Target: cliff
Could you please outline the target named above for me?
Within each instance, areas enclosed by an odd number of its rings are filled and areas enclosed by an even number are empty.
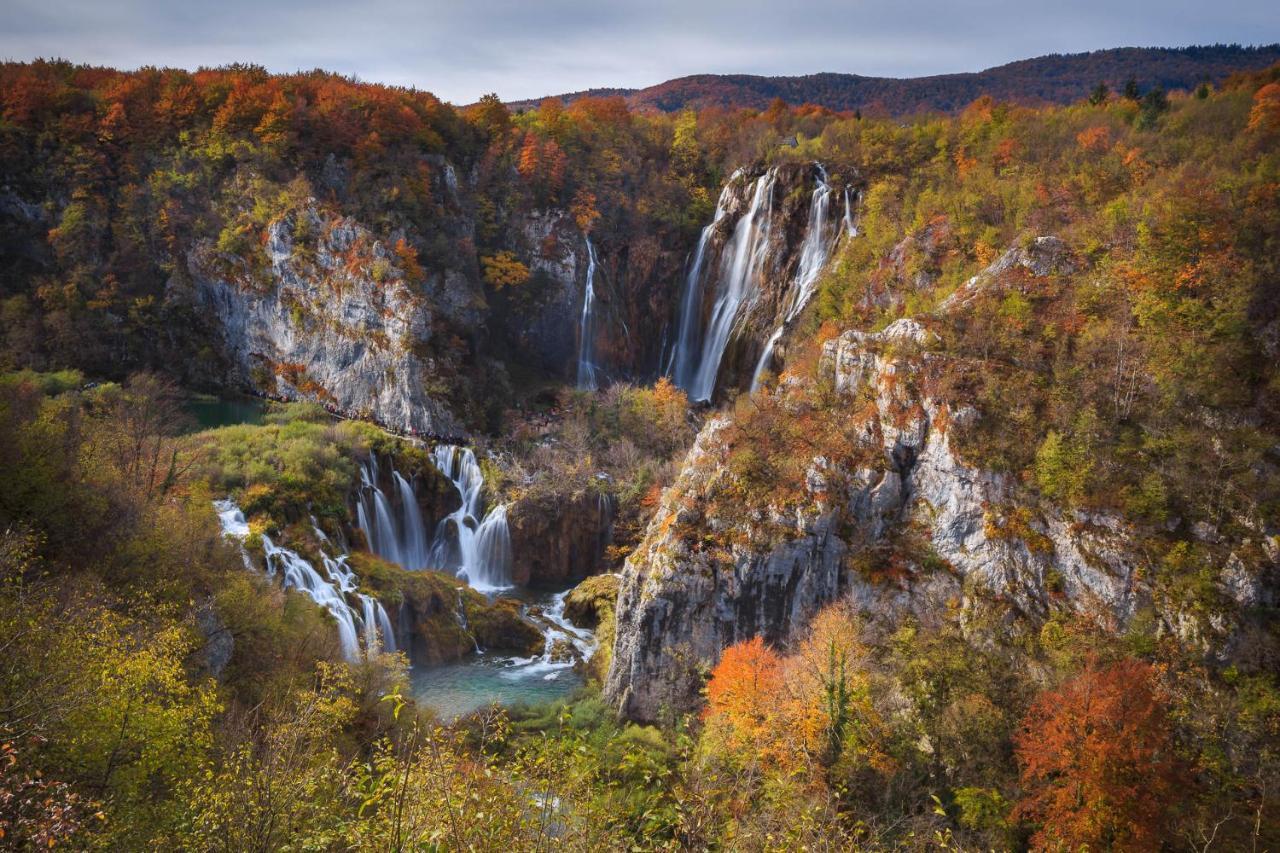
[[[266,237],[267,268],[256,270],[242,257],[219,252],[208,240],[197,245],[188,258],[197,302],[210,314],[227,363],[227,383],[282,398],[317,400],[348,416],[367,417],[390,428],[427,434],[456,435],[461,428],[451,409],[429,390],[439,386],[436,363],[426,352],[432,343],[433,311],[421,285],[409,276],[400,258],[364,228],[350,218],[326,218],[312,205],[271,222]],[[467,280],[455,275],[445,289],[468,290]]]
[[[965,284],[929,318],[897,320],[878,333],[852,329],[824,343],[815,376],[787,375],[776,389],[755,395],[754,405],[707,422],[624,572],[617,607],[617,631],[605,695],[625,717],[649,721],[697,707],[704,675],[726,646],[758,635],[783,649],[825,602],[846,598],[868,621],[891,625],[901,616],[994,611],[1005,639],[1038,626],[1062,609],[1081,615],[1103,630],[1121,632],[1141,613],[1154,618],[1157,635],[1172,635],[1189,648],[1219,659],[1235,643],[1248,610],[1268,603],[1280,540],[1274,535],[1214,545],[1220,564],[1229,566],[1195,607],[1154,575],[1140,543],[1169,532],[1109,511],[1064,510],[1027,489],[1017,478],[972,463],[957,447],[957,437],[995,417],[953,381],[959,372],[984,367],[950,351],[926,324],[944,327],[983,289],[1034,288],[1075,269],[1060,240],[1043,238],[1010,250]],[[1203,542],[1209,533],[1197,526],[1178,534]]]

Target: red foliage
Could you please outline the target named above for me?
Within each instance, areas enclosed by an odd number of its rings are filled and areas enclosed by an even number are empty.
[[[1032,840],[1036,848],[1144,851],[1158,849],[1168,832],[1170,821],[1185,791],[1183,767],[1174,750],[1166,704],[1158,692],[1150,665],[1129,658],[1102,668],[1091,662],[1083,672],[1057,690],[1044,692],[1035,702],[1015,740],[1025,794],[1014,813],[1041,825]]]

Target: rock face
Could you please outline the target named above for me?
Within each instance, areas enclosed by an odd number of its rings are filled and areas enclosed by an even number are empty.
[[[717,436],[728,424],[719,419],[707,423],[636,553],[626,563],[619,599],[613,661],[605,693],[623,715],[647,721],[696,706],[703,675],[727,645],[759,634],[774,645],[785,645],[822,605],[843,594],[873,618],[889,619],[904,611],[921,613],[978,599],[999,601],[1019,615],[1039,620],[1059,601],[1118,629],[1151,597],[1135,572],[1135,560],[1125,552],[1125,524],[1115,517],[1061,518],[1048,511],[1019,511],[1013,484],[1003,477],[967,466],[951,449],[951,431],[980,415],[975,410],[937,397],[931,389],[946,357],[931,351],[935,338],[919,321],[899,320],[877,334],[851,330],[824,345],[822,369],[849,411],[871,411],[860,434],[872,463],[856,470],[836,470],[822,457],[813,458],[807,485],[809,496],[800,506],[755,508],[756,528],[781,531],[771,537],[745,536],[745,544],[706,550],[699,539],[723,532],[728,521],[700,512],[717,480],[728,476]],[[904,578],[870,578],[855,569],[858,555],[906,529],[923,540],[929,559],[917,558]]]
[[[355,222],[346,218],[326,220],[311,205],[272,222],[267,231],[268,270],[252,271],[237,257],[217,252],[208,241],[194,248],[188,260],[198,302],[216,322],[218,340],[229,365],[229,383],[285,398],[320,401],[347,415],[367,417],[389,427],[437,435],[456,435],[461,431],[449,408],[429,395],[435,369],[431,359],[420,354],[431,338],[432,316],[418,286],[408,278],[396,255]],[[467,284],[463,280],[449,283],[452,290]]]
[[[716,519],[697,519],[697,500],[723,472],[716,463],[719,435],[728,423],[718,418],[707,424],[695,443],[674,486],[668,491],[640,546],[625,565],[617,606],[617,630],[605,693],[624,715],[640,720],[655,721],[666,711],[685,711],[696,701],[704,667],[715,662],[724,646],[758,635],[780,644],[838,593],[841,564],[848,546],[835,534],[835,516],[819,507],[790,519],[793,537],[767,550],[735,545],[726,555],[702,547],[682,533],[696,523],[718,524]]]
[[[500,293],[494,307],[512,347],[527,356],[542,369],[571,376],[577,353],[577,326],[573,321],[580,313],[587,269],[585,241],[568,211],[554,209],[532,211],[513,223],[513,231],[520,246],[519,255],[531,272],[530,281],[511,291]]]
[[[514,558],[513,581],[521,585],[562,587],[566,582],[580,580],[599,571],[604,564],[605,549],[610,542],[614,511],[612,497],[588,490],[571,495],[547,494],[513,501],[508,508],[508,521]]]

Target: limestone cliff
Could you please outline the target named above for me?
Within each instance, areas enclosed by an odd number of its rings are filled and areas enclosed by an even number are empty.
[[[780,417],[800,416],[799,399],[818,399],[821,417],[845,426],[845,445],[810,457],[802,489],[788,497],[778,485],[751,493],[743,484],[753,457],[733,454],[754,437],[725,416],[708,421],[623,574],[617,610],[617,634],[605,692],[622,714],[647,721],[697,706],[702,679],[727,645],[757,635],[783,647],[824,603],[844,596],[870,619],[892,623],[906,612],[920,616],[997,609],[1005,624],[1033,628],[1061,607],[1093,619],[1102,630],[1121,631],[1141,612],[1154,616],[1157,633],[1173,633],[1186,645],[1214,656],[1233,643],[1239,608],[1257,607],[1271,588],[1258,580],[1274,570],[1277,539],[1220,549],[1225,564],[1239,568],[1240,585],[1229,570],[1218,580],[1220,605],[1207,612],[1190,611],[1153,583],[1137,543],[1135,524],[1112,513],[1062,512],[1011,477],[970,464],[956,448],[957,435],[999,412],[982,412],[946,379],[957,361],[925,325],[937,318],[900,319],[878,333],[850,330],[824,344],[816,377],[787,377],[773,392]],[[1059,241],[1045,237],[1010,251],[964,285],[940,311],[957,310],[977,288],[1005,286],[1005,273],[1044,278],[1070,264]],[[1249,564],[1243,553],[1266,554]]]
[[[208,312],[228,366],[228,382],[283,398],[316,400],[350,416],[367,417],[391,428],[446,435],[461,432],[456,418],[434,390],[439,387],[436,364],[429,354],[433,322],[432,306],[424,297],[424,283],[415,281],[397,254],[350,218],[326,218],[312,205],[279,218],[268,226],[265,250],[269,263],[265,269],[254,269],[242,257],[219,252],[208,240],[197,245],[188,258],[198,304]],[[455,277],[445,287],[456,293],[469,288],[465,278]]]

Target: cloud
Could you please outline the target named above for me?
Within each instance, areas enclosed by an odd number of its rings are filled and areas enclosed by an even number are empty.
[[[646,3],[611,0],[422,0],[345,0],[224,0],[218,3],[165,0],[0,0],[0,12],[8,24],[0,35],[0,57],[21,60],[45,56],[126,68],[151,65],[191,67],[239,62],[259,63],[274,71],[323,68],[366,79],[427,89],[454,103],[468,103],[491,90],[510,100],[600,86],[639,87],[692,73],[802,74],[830,70],[880,76],[906,76],[979,70],[1019,58],[1124,45],[1177,45],[1212,42],[1266,43],[1280,39],[1280,21],[1269,0],[1216,2],[1083,0],[1075,3],[986,0],[964,3],[927,0],[907,6],[888,0],[811,0],[788,3],[758,0],[654,0]]]

